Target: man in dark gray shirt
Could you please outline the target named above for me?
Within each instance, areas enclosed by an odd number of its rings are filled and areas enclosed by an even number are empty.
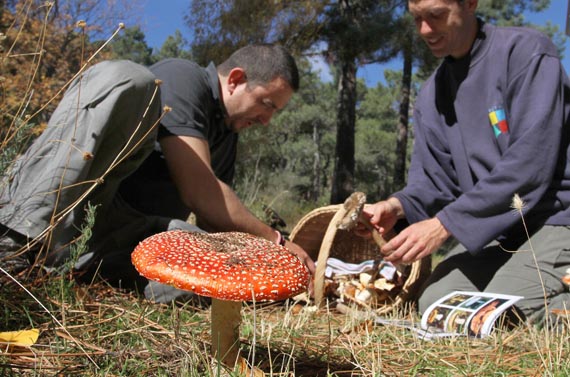
[[[314,263],[301,247],[284,240],[280,234],[251,214],[229,186],[232,178],[238,132],[257,124],[268,124],[274,113],[285,106],[298,86],[299,77],[295,61],[284,48],[274,45],[252,45],[238,50],[216,68],[212,65],[204,69],[192,63],[176,59],[164,61],[148,69],[128,61],[106,61],[91,67],[72,83],[51,118],[47,128],[12,166],[2,188],[0,215],[4,238],[19,246],[34,238],[41,243],[46,266],[58,266],[67,261],[84,218],[84,207],[88,202],[98,207],[88,253],[80,256],[75,268],[90,273],[96,271],[105,279],[117,285],[142,287],[147,297],[162,302],[178,297],[182,292],[140,278],[130,263],[130,254],[136,244],[149,235],[169,229],[201,230],[186,222],[189,211],[195,213],[202,230],[247,232],[284,245],[299,257],[313,272]],[[157,78],[162,82],[159,95]]]
[[[186,220],[192,211],[182,200],[170,175],[166,161],[162,152],[160,142],[169,136],[192,137],[207,141],[210,155],[211,167],[216,177],[227,185],[232,185],[236,159],[238,136],[225,122],[225,108],[220,98],[219,82],[217,69],[213,63],[204,68],[186,59],[165,59],[148,68],[161,82],[161,101],[172,109],[161,119],[155,149],[139,168],[121,184],[120,193],[130,205],[146,214],[165,216]],[[157,196],[157,191],[163,195]]]

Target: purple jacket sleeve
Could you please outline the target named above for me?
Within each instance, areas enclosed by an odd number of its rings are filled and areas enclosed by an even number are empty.
[[[445,134],[438,129],[421,127],[422,121],[421,113],[416,106],[414,113],[415,134],[414,147],[408,174],[408,181],[405,189],[392,195],[401,201],[408,222],[415,223],[435,216],[439,210],[455,200],[461,193],[450,151],[446,146],[449,142]]]

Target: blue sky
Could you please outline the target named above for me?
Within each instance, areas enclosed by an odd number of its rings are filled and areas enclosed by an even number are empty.
[[[189,30],[184,24],[183,16],[188,12],[190,0],[146,0],[142,17],[143,29],[145,33],[147,43],[153,47],[160,47],[166,38],[174,33],[176,29],[180,30],[185,37],[188,38]],[[553,24],[558,25],[560,30],[564,30],[568,0],[551,0],[551,5],[546,11],[539,14],[528,14],[528,20],[536,24],[542,25],[549,21]],[[386,67],[392,69],[401,69],[399,62],[392,62],[383,66],[373,65],[359,68],[359,77],[364,78],[368,86],[375,86],[378,81],[383,79],[383,69]],[[566,47],[563,62],[565,68],[570,74],[570,38],[568,38],[565,47]],[[323,78],[327,79],[327,74],[324,68],[321,73]]]
[[[180,30],[184,35],[188,35],[189,30],[184,24],[183,16],[186,14],[189,8],[190,0],[147,0],[142,17],[143,29],[145,33],[147,43],[153,47],[160,47],[165,40],[169,35],[173,35],[176,29]]]

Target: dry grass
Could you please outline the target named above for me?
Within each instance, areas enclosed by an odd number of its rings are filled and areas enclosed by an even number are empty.
[[[570,345],[569,318],[559,333],[551,333],[549,343],[543,330],[531,327],[522,327],[511,330],[497,330],[492,337],[484,339],[457,338],[425,342],[406,329],[374,325],[370,319],[340,313],[331,306],[318,310],[308,304],[289,302],[243,307],[242,354],[268,375],[285,376],[476,375],[564,376],[570,373],[569,349]],[[209,312],[207,303],[193,302],[174,305],[157,305],[144,300],[131,292],[123,292],[100,283],[91,286],[62,284],[59,277],[28,277],[26,285],[65,327],[65,331],[27,294],[17,284],[6,282],[0,293],[4,305],[0,328],[7,330],[37,328],[42,331],[38,342],[31,347],[5,347],[0,354],[0,371],[5,375],[160,376],[214,376],[209,355]],[[415,316],[400,309],[391,314],[400,318]]]

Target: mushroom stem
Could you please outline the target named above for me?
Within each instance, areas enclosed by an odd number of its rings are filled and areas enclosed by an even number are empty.
[[[211,336],[212,340],[211,353],[215,360],[219,360],[225,365],[234,369],[239,356],[239,329],[241,321],[241,309],[242,303],[238,301],[229,301],[212,298],[211,309]]]
[[[380,249],[387,243],[387,242],[383,235],[375,228],[371,225],[368,218],[365,218],[360,212],[358,219],[358,221],[366,227],[370,232],[374,241]],[[374,281],[378,278],[379,274],[379,268],[383,258],[382,256],[378,256],[374,261],[372,269],[372,275],[369,281],[369,284],[374,285]],[[395,266],[398,271],[403,275],[407,273],[404,265],[399,264]],[[391,240],[395,235],[392,229],[388,234]]]
[[[363,224],[370,232],[374,241],[379,248],[380,249],[387,243],[383,236],[379,232],[378,230],[371,225],[368,219],[366,219],[360,212],[358,221]],[[372,275],[369,282],[373,287],[374,281],[379,277],[379,270],[380,264],[383,258],[384,257],[380,256],[375,258],[372,269]]]
[[[362,215],[362,213],[359,214],[358,222],[359,222],[365,226],[367,230],[369,230],[375,243],[381,248],[383,246],[387,243],[383,236],[379,233],[379,231],[370,224],[369,220]]]

